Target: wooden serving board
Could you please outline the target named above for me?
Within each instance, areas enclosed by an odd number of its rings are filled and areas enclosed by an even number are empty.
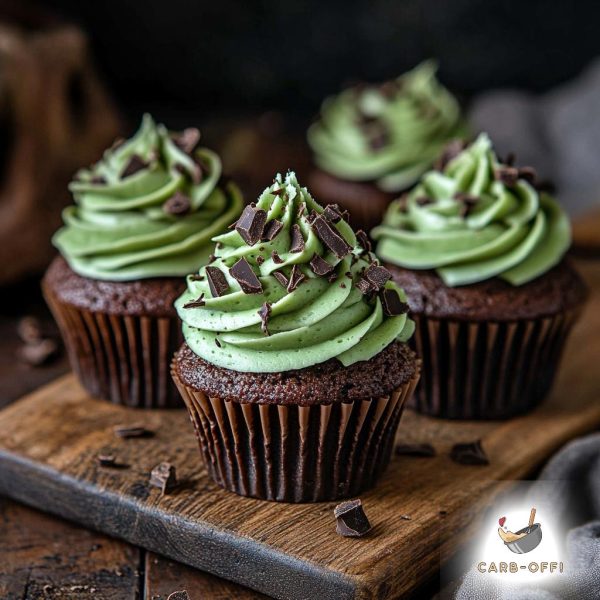
[[[439,453],[433,458],[396,457],[378,486],[361,497],[374,529],[370,535],[362,539],[342,538],[335,533],[332,503],[294,505],[271,503],[236,496],[217,487],[207,476],[185,411],[137,411],[90,399],[70,374],[0,411],[0,493],[50,512],[278,598],[295,599],[373,599],[398,598],[438,572],[441,562],[457,550],[457,540],[464,539],[481,509],[515,480],[527,476],[568,439],[600,427],[600,263],[583,263],[584,273],[594,292],[572,337],[554,391],[543,406],[529,415],[506,422],[451,422],[423,417],[408,411],[400,426],[398,440],[433,443]],[[451,461],[448,454],[452,444],[480,439],[492,463],[488,467],[462,466]],[[150,469],[165,459],[175,464],[182,486],[165,497],[148,483]],[[152,438],[121,440],[113,436],[114,425],[140,422],[157,434]],[[123,469],[100,467],[95,457],[102,452],[113,452]]]

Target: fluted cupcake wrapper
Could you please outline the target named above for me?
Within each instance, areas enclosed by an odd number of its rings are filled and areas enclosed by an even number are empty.
[[[507,322],[475,322],[428,318],[419,314],[412,314],[417,329],[411,343],[423,362],[423,374],[411,404],[417,411],[431,416],[455,419],[494,419],[507,418],[530,411],[542,401],[551,388],[568,335],[581,310],[573,310],[545,318]]]
[[[331,500],[355,495],[372,486],[388,465],[397,428],[406,402],[416,386],[419,374],[389,395],[367,400],[305,406],[295,405],[244,403],[212,397],[181,382],[173,363],[172,375],[189,411],[207,469],[216,483],[237,494],[269,500],[291,502],[311,502]]]
[[[169,367],[172,356],[182,342],[182,338],[177,317],[131,316],[88,311],[59,300],[46,284],[43,290],[47,302],[58,324],[68,353],[71,366],[81,383],[92,396],[134,408],[169,408],[182,407],[182,402],[169,373]]]

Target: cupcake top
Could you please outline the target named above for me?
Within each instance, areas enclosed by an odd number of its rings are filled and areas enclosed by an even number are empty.
[[[372,237],[379,240],[377,254],[387,262],[411,269],[434,269],[447,286],[465,285],[498,277],[515,286],[524,284],[547,272],[560,261],[570,245],[570,226],[567,216],[554,199],[534,187],[535,172],[531,167],[517,168],[498,159],[487,134],[481,134],[471,145],[463,149],[454,143],[449,146],[440,160],[439,170],[428,171],[411,192],[391,204],[382,225],[373,230]]]
[[[187,278],[187,291],[174,303],[183,323],[183,334],[188,345],[196,355],[217,366],[240,372],[278,372],[305,368],[336,358],[345,366],[372,358],[395,340],[406,341],[412,334],[415,325],[407,316],[408,307],[404,293],[390,279],[390,273],[379,265],[371,253],[364,232],[355,234],[336,205],[320,206],[298,182],[294,173],[290,172],[284,177],[277,175],[273,184],[264,191],[256,203],[246,207],[231,231],[213,239],[217,242],[214,261]]]
[[[79,170],[69,187],[76,203],[63,211],[64,226],[54,235],[53,242],[75,272],[83,276],[101,280],[124,281],[165,276],[182,276],[206,262],[212,250],[211,238],[224,230],[239,213],[243,205],[240,192],[235,185],[221,181],[221,162],[217,154],[205,148],[197,148],[200,135],[198,129],[189,129],[177,134],[170,133],[163,125],[157,125],[149,115],[144,115],[140,129],[131,139],[117,144],[105,152],[101,160],[91,167]]]
[[[457,101],[435,78],[436,64],[428,60],[397,79],[378,86],[367,85],[345,90],[337,96],[326,99],[321,108],[320,120],[311,126],[308,132],[308,140],[314,152],[317,165],[326,172],[345,180],[372,181],[383,191],[393,192],[408,188],[428,169],[447,142],[463,134],[463,126]]]

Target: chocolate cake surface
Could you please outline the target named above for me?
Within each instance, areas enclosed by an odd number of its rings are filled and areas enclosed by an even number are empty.
[[[345,368],[337,359],[331,359],[323,363],[299,370],[292,370],[279,373],[249,373],[230,370],[215,366],[194,354],[187,344],[183,345],[174,357],[174,366],[180,379],[183,383],[212,397],[244,403],[314,405],[367,399],[385,396],[414,377],[418,369],[416,354],[405,344],[394,342],[370,360],[358,362]]]
[[[63,257],[59,255],[52,262],[43,279],[43,286],[49,286],[54,294],[60,301],[85,310],[117,315],[168,317],[176,317],[173,301],[185,290],[185,279],[181,277],[151,278],[128,282],[119,282],[99,280],[83,277],[74,272]]]
[[[521,286],[514,286],[497,277],[466,286],[448,287],[433,270],[410,270],[387,263],[386,266],[392,274],[395,282],[405,290],[411,310],[414,314],[423,314],[431,318],[483,321],[512,321],[547,317],[578,307],[587,297],[587,288],[578,274],[566,258],[555,267],[543,275]]]

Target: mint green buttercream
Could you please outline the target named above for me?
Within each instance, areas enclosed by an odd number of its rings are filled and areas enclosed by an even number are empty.
[[[66,208],[63,213],[64,226],[55,235],[53,241],[73,270],[82,275],[96,279],[120,281],[165,276],[183,276],[198,268],[198,264],[206,262],[212,250],[211,238],[225,230],[240,212],[243,202],[238,188],[234,184],[220,185],[221,161],[215,153],[205,148],[196,149],[193,156],[180,149],[164,126],[155,124],[150,115],[145,115],[140,128],[134,137],[115,148],[107,150],[100,161],[88,169],[80,170],[69,187],[74,197],[75,205]],[[164,204],[178,192],[190,199],[190,211],[179,216],[165,212]],[[140,157],[148,166],[127,177],[121,176],[133,155]],[[202,165],[202,178],[195,184],[196,160]]]
[[[199,270],[200,279],[188,275],[186,292],[176,301],[175,306],[182,321],[185,340],[194,353],[213,364],[236,371],[255,372],[277,372],[303,368],[337,358],[346,366],[356,362],[370,359],[395,340],[405,341],[413,334],[414,324],[405,314],[391,317],[385,316],[378,295],[370,302],[353,284],[372,260],[357,243],[356,236],[346,221],[340,220],[334,227],[353,249],[351,254],[340,259],[327,250],[315,234],[308,220],[311,210],[321,214],[324,210],[297,181],[291,171],[284,179],[279,174],[257,201],[256,208],[267,211],[267,224],[275,218],[284,225],[273,241],[260,241],[250,247],[235,230],[216,237],[216,260],[209,265],[222,271],[230,288],[221,297],[213,297],[206,276],[206,266]],[[263,293],[245,294],[228,269],[241,258],[246,258],[262,284]],[[295,290],[288,292],[272,273],[278,270],[288,277],[295,264],[307,278]],[[316,253],[336,268],[332,278],[315,276],[308,264]],[[293,224],[298,224],[304,240],[304,250],[290,253],[291,233]],[[270,316],[267,323],[268,335],[261,329],[261,318],[258,311],[264,303],[270,303]],[[187,303],[203,295],[204,306],[185,308]],[[404,293],[390,281],[385,286],[397,290],[402,300],[406,300]],[[275,262],[272,257],[274,250],[282,262]]]
[[[308,140],[314,152],[317,165],[325,171],[343,179],[357,181],[374,181],[382,190],[393,192],[408,188],[428,169],[450,139],[464,135],[464,128],[457,100],[435,79],[436,68],[435,62],[427,61],[395,80],[379,87],[371,86],[348,89],[337,96],[326,99],[322,105],[320,119],[308,130]]]
[[[570,226],[567,216],[554,199],[547,194],[539,192],[521,176],[514,185],[505,185],[495,174],[504,167],[494,153],[490,139],[486,134],[481,134],[476,141],[448,163],[443,172],[429,171],[406,198],[394,201],[389,208],[382,225],[373,230],[372,237],[378,241],[377,254],[386,261],[409,269],[435,269],[448,286],[466,285],[498,276],[516,287],[541,276],[559,262],[570,245]],[[473,205],[465,215],[464,194],[471,196]]]

